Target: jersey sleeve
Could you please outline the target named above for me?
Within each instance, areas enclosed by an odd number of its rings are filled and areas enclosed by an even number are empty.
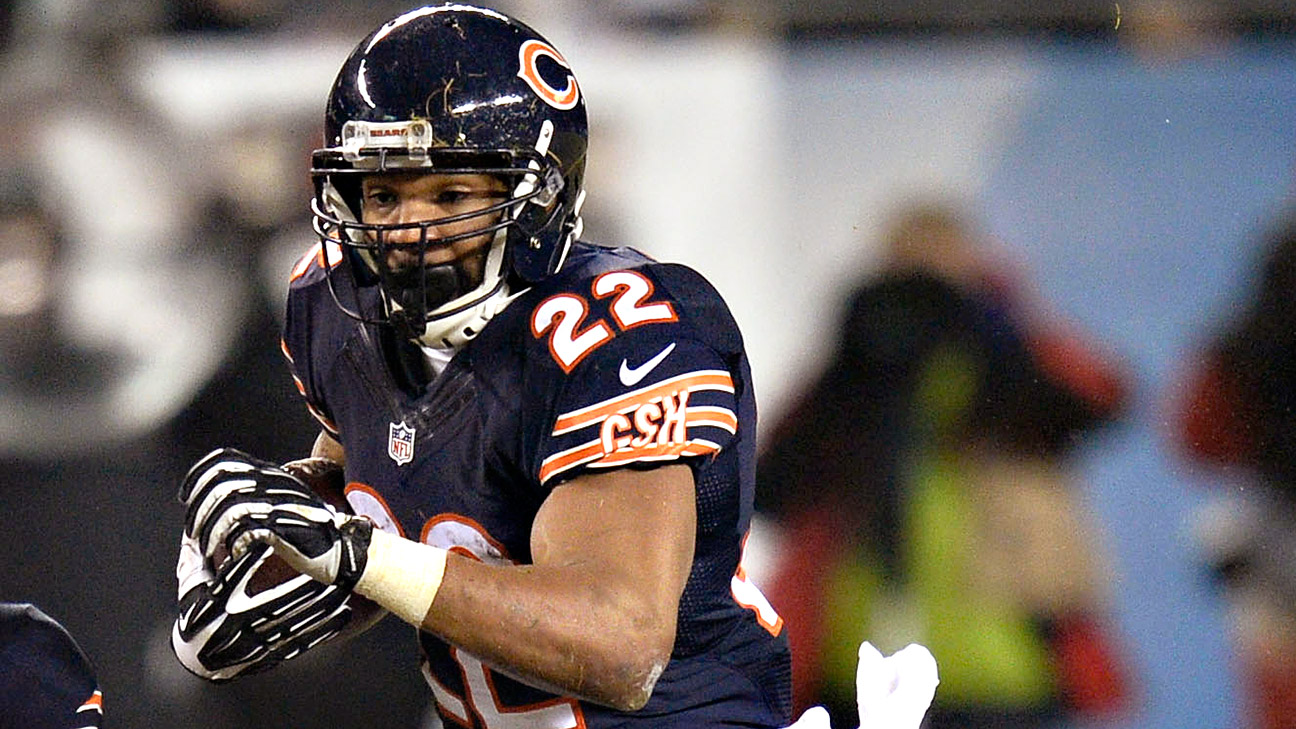
[[[591,302],[583,328],[571,330],[575,342],[586,336],[580,358],[558,378],[555,393],[540,425],[536,475],[540,483],[552,485],[584,473],[622,467],[647,467],[715,456],[737,436],[739,417],[731,359],[713,345],[706,333],[690,324],[687,306],[662,290],[649,285],[643,298],[632,298],[626,289],[604,288],[613,291],[604,301]],[[532,315],[533,333],[561,338],[561,332],[546,330],[543,304]],[[563,341],[549,342],[550,356],[557,360]],[[633,283],[642,273],[612,272]],[[592,287],[599,292],[599,278]]]
[[[303,398],[308,411],[333,438],[339,437],[339,431],[329,410],[314,371],[312,354],[314,351],[312,336],[318,330],[312,324],[317,313],[315,309],[320,305],[318,292],[321,285],[320,280],[326,275],[321,248],[318,243],[308,251],[294,267],[291,276],[281,348],[296,388]]]

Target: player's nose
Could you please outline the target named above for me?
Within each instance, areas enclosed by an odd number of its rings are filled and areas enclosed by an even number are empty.
[[[438,237],[437,227],[433,222],[443,215],[435,206],[413,202],[408,202],[401,205],[396,212],[394,223],[405,226],[388,232],[388,243],[395,245],[412,245],[422,242],[425,230],[428,241]]]
[[[435,222],[447,214],[437,206],[424,203],[413,202],[401,205],[391,221],[404,227],[384,231],[385,241],[388,247],[388,264],[396,268],[401,268],[440,262],[453,254],[437,244],[444,232]]]
[[[402,203],[395,212],[390,222],[403,226],[385,232],[385,241],[393,250],[408,253],[411,258],[417,258],[417,254],[420,249],[426,249],[427,254],[435,256],[439,240],[452,231],[446,230],[447,225],[437,223],[450,213],[435,204],[418,200]]]

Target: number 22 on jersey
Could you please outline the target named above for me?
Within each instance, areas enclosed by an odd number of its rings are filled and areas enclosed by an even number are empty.
[[[590,305],[584,296],[573,293],[558,294],[545,299],[533,310],[530,323],[533,336],[539,339],[547,336],[551,356],[567,374],[585,357],[615,336],[614,329],[624,331],[643,324],[673,322],[678,319],[670,302],[649,302],[654,292],[651,281],[637,271],[623,270],[605,273],[595,278],[591,286],[591,294],[596,299],[613,297],[609,308],[612,324],[600,317],[586,325]]]

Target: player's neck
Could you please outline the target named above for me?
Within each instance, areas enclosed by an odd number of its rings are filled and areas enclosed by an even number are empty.
[[[445,368],[458,350],[455,348],[444,348],[432,347],[425,345],[419,345],[424,355],[424,359],[434,378],[439,375]]]

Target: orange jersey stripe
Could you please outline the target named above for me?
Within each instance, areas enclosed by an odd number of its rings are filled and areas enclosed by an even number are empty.
[[[336,425],[320,411],[308,401],[306,405],[309,412],[320,424],[334,436],[339,435],[339,431]]]
[[[542,483],[558,474],[580,465],[589,463],[591,467],[608,468],[640,461],[673,460],[682,457],[704,455],[722,450],[718,444],[698,439],[684,443],[656,444],[605,454],[601,439],[552,455],[544,461],[540,469],[539,478]]]
[[[687,373],[623,395],[560,416],[556,419],[553,435],[558,435],[592,425],[612,414],[631,411],[651,401],[675,394],[681,390],[717,390],[734,392],[733,382],[729,373],[721,370],[706,370]]]
[[[309,269],[313,261],[318,263],[320,268],[331,268],[341,262],[342,252],[341,247],[335,242],[329,241],[327,255],[322,243],[317,243],[312,246],[293,267],[290,276],[290,281],[294,281],[304,275]]]
[[[304,275],[309,269],[312,262],[317,256],[322,257],[322,243],[317,243],[309,249],[306,254],[302,256],[294,266],[290,275],[290,281],[294,281]]]
[[[554,475],[580,464],[596,459],[603,454],[601,440],[596,440],[586,444],[552,455],[544,461],[540,469],[539,478],[542,483],[546,481]]]
[[[688,406],[687,411],[687,427],[697,427],[708,426],[720,428],[734,434],[737,434],[738,421],[736,415],[728,408],[709,406]]]
[[[102,714],[103,708],[103,699],[101,690],[95,690],[89,698],[78,708],[77,713],[84,711],[95,711]]]

